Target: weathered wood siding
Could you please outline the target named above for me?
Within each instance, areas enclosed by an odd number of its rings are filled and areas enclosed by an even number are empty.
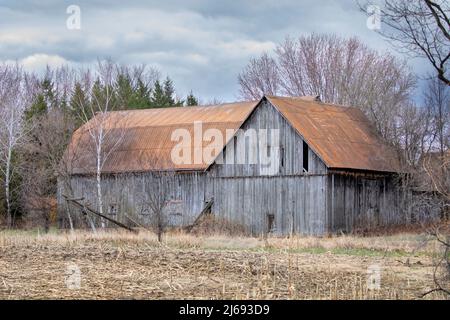
[[[275,143],[270,140],[270,130],[273,129],[279,130],[279,147],[283,151],[279,151],[283,159],[279,159],[277,176],[303,174],[303,139],[296,131],[268,101],[263,101],[261,105],[255,109],[254,113],[247,120],[241,128],[243,133],[248,132],[248,129],[263,130],[268,130],[267,134],[271,149],[275,148]],[[241,137],[230,141],[224,149],[219,158],[224,159],[224,164],[213,164],[210,169],[210,176],[229,177],[238,177],[273,175],[267,174],[264,169],[268,166],[262,165],[259,156],[260,152],[259,148],[259,144],[246,146],[245,150],[246,158],[252,152],[258,155],[258,161],[255,165],[248,162],[241,164],[237,160],[242,156],[242,152],[237,152],[239,143],[244,141]],[[309,149],[308,159],[309,165],[308,173],[313,174],[324,174],[328,171],[325,165],[313,151]],[[227,150],[232,149],[230,144],[234,144],[234,162],[228,165],[225,161],[228,157]]]
[[[328,202],[329,228],[330,232],[340,232],[338,231],[350,232],[356,228],[368,229],[381,226],[404,223],[408,220],[408,216],[400,209],[399,202],[399,192],[389,175],[372,177],[368,175],[338,174],[330,174],[328,178]]]
[[[303,142],[302,138],[272,105],[267,101],[258,107],[241,128],[244,135],[247,129],[261,129],[268,130],[267,135],[272,149],[276,144],[270,138],[270,129],[279,129],[279,139],[280,157],[278,165],[279,170],[275,173],[267,174],[259,158],[257,164],[238,163],[238,157],[243,155],[234,151],[234,163],[213,164],[208,175],[212,177],[214,201],[213,212],[218,216],[248,227],[253,234],[261,234],[268,231],[268,218],[271,214],[274,218],[273,233],[281,235],[286,235],[291,233],[321,235],[327,232],[326,188],[327,188],[326,166],[310,148],[308,156],[309,168],[308,174],[303,172]],[[254,152],[259,155],[259,144],[251,146],[247,145],[245,151],[247,158],[250,152]],[[229,144],[234,144],[234,150],[237,150],[238,144],[243,142],[242,138],[231,140]],[[227,160],[227,151],[231,148],[228,144],[221,155],[222,159]]]
[[[205,200],[206,178],[204,173],[195,172],[193,173],[179,173],[173,174],[143,173],[104,175],[102,179],[102,189],[103,193],[104,213],[115,219],[125,223],[129,222],[124,215],[128,215],[145,224],[149,224],[151,217],[148,204],[149,198],[149,194],[155,189],[152,185],[165,184],[165,189],[169,191],[165,198],[169,199],[169,203],[165,208],[166,218],[171,225],[188,225],[192,223],[204,207]],[[94,209],[98,209],[96,185],[95,177],[89,176],[72,176],[72,182],[73,198],[84,198],[85,203]],[[63,198],[58,196],[60,209],[65,210],[66,203]],[[61,189],[58,194],[65,193]],[[64,210],[60,213],[64,216]]]
[[[245,226],[254,234],[263,234],[269,231],[268,220],[270,215],[274,216],[273,234],[287,235],[292,233],[314,235],[321,235],[327,232],[326,197],[326,176],[312,176],[292,176],[286,177],[278,176],[256,177],[221,177],[212,180],[214,184],[214,201],[213,212],[218,216]]]

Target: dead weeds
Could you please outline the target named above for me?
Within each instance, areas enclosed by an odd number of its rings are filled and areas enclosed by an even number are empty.
[[[152,233],[142,232],[138,235],[114,231],[92,234],[88,232],[42,234],[5,231],[0,234],[0,298],[5,299],[237,299],[415,299],[432,287],[433,245],[420,245],[423,236],[405,235],[373,239],[350,237],[326,238],[288,238],[278,239],[238,238],[223,236],[199,237],[178,233],[166,235],[164,244],[160,245]],[[368,270],[374,265],[380,268],[380,289],[368,289]],[[72,265],[79,269],[79,286],[70,285],[73,276],[70,272]],[[446,298],[438,293],[427,298]],[[377,255],[367,255],[367,250],[381,253]],[[383,254],[389,251],[403,254]]]

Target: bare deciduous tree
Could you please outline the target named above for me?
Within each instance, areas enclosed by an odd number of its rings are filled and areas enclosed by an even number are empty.
[[[422,295],[422,297],[434,292],[442,292],[450,296],[450,225],[448,214],[450,210],[450,151],[445,152],[440,161],[435,162],[432,158],[428,157],[423,163],[423,166],[431,182],[433,189],[443,201],[442,210],[446,216],[443,219],[443,223],[428,229],[428,232],[432,237],[442,247],[442,253],[435,265],[433,276],[435,287]]]
[[[243,71],[239,74],[238,79],[240,86],[240,96],[251,99],[259,99],[263,94],[274,95],[279,92],[280,82],[278,67],[276,61],[265,52],[260,58],[252,58]]]
[[[32,128],[26,141],[21,147],[20,154],[24,161],[21,171],[22,183],[22,194],[23,202],[28,209],[31,206],[32,211],[40,212],[42,217],[47,224],[48,220],[49,209],[52,208],[54,197],[57,192],[57,178],[58,176],[66,191],[70,190],[70,182],[69,177],[70,171],[70,164],[77,155],[73,150],[65,152],[72,133],[75,129],[73,121],[62,108],[56,108],[48,112],[29,119]],[[73,223],[71,215],[67,211],[70,228],[73,229]],[[45,229],[48,230],[48,225],[45,225]]]
[[[162,237],[167,228],[169,222],[168,219],[168,214],[166,211],[170,201],[170,195],[173,190],[171,190],[167,180],[175,174],[172,172],[169,171],[165,172],[160,172],[156,174],[154,180],[147,184],[147,191],[143,201],[143,209],[149,211],[150,217],[150,224],[153,230],[157,235],[158,241],[162,243]]]
[[[324,102],[360,107],[373,122],[384,137],[391,138],[395,124],[394,120],[400,106],[409,100],[410,94],[415,85],[415,78],[408,68],[406,63],[388,54],[381,54],[371,49],[355,38],[346,39],[333,35],[325,35],[314,34],[307,36],[301,36],[296,40],[288,37],[276,48],[274,60],[265,55],[252,60],[239,76],[242,97],[251,100],[258,99],[264,94],[276,94],[292,96],[315,96],[319,95]]]
[[[437,141],[438,149],[441,157],[444,157],[445,150],[450,149],[450,88],[440,81],[436,79],[430,79],[424,94],[425,106],[431,113],[433,117],[433,126]]]
[[[114,84],[116,67],[111,60],[99,61],[97,69],[98,75],[97,79],[90,89],[91,95],[90,101],[80,101],[80,115],[83,122],[87,123],[86,128],[89,136],[91,140],[92,154],[95,158],[96,181],[98,212],[104,215],[102,185],[102,175],[104,166],[112,152],[118,147],[125,133],[125,128],[124,120],[126,116],[126,112],[117,112],[112,115],[111,112],[117,108],[117,103],[113,88]],[[102,227],[106,226],[102,218],[101,223]]]
[[[450,151],[447,150],[441,158],[440,153],[436,162],[435,157],[424,157],[424,161],[422,161],[422,165],[426,173],[429,178],[429,182],[433,190],[439,194],[446,202],[445,206],[447,211],[450,210],[449,205],[450,207]]]
[[[20,66],[16,65],[6,65],[0,66],[0,171],[3,175],[6,206],[7,223],[10,228],[13,224],[13,216],[11,198],[11,180],[17,169],[13,164],[13,153],[18,146],[23,143],[26,133],[24,129],[24,113],[30,102],[30,98],[26,89],[26,84],[24,74]]]
[[[394,120],[396,124],[391,140],[389,141],[397,150],[401,156],[400,158],[404,163],[404,169],[411,168],[417,169],[421,156],[431,151],[433,147],[434,140],[434,132],[432,127],[433,119],[433,115],[429,109],[425,108],[420,108],[411,103],[408,103],[400,106]]]
[[[450,239],[449,235],[445,236],[440,232],[440,227],[437,227],[433,230],[429,232],[437,242],[441,244],[442,250],[442,254],[441,256],[435,265],[433,273],[433,280],[436,287],[422,294],[422,298],[434,292],[442,292],[450,296],[450,286],[448,285],[450,282]],[[447,229],[446,233],[450,232]]]
[[[383,25],[379,33],[383,36],[402,52],[408,53],[412,56],[421,57],[427,59],[435,70],[438,79],[447,85],[450,85],[450,77],[448,71],[448,63],[450,59],[450,3],[446,0],[383,0],[381,8],[381,17]],[[361,10],[366,13],[367,3],[364,5],[359,4]]]

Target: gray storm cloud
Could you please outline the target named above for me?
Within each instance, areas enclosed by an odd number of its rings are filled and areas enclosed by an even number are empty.
[[[75,1],[31,0],[19,1],[1,0],[0,5],[0,61],[20,61],[28,69],[40,71],[48,64],[54,66],[63,64],[82,65],[91,65],[99,58],[109,57],[120,63],[144,63],[158,67],[162,73],[171,76],[181,94],[185,94],[191,89],[204,99],[215,97],[224,100],[235,100],[238,90],[236,76],[251,57],[257,56],[266,51],[271,52],[287,34],[292,36],[314,32],[331,32],[344,36],[357,36],[370,46],[383,51],[390,47],[377,34],[366,27],[366,17],[360,13],[354,0],[339,1],[327,0],[322,1],[270,0],[250,1],[207,1],[203,0],[183,1]],[[81,10],[81,30],[68,30],[66,26],[67,15],[66,10],[69,5],[78,5]]]

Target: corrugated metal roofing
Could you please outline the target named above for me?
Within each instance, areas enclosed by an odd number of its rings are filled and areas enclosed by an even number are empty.
[[[105,119],[107,134],[104,150],[112,149],[105,162],[102,171],[107,173],[171,170],[206,170],[210,164],[203,162],[195,164],[174,164],[171,157],[172,148],[179,143],[171,140],[172,132],[176,129],[187,129],[193,137],[194,121],[202,122],[203,130],[211,129],[219,129],[225,138],[226,129],[237,131],[259,103],[255,102],[243,102],[205,107],[185,107],[109,112]],[[329,168],[396,172],[396,155],[381,141],[373,127],[359,109],[347,107],[340,107],[319,102],[312,98],[289,98],[268,96],[267,98],[306,141],[314,152],[322,159]],[[95,173],[95,150],[88,130],[99,118],[94,118],[75,132],[65,156],[66,162],[74,174]],[[218,141],[217,148],[221,150],[228,141]],[[187,151],[194,160],[195,148],[191,148]],[[116,141],[121,141],[118,145],[112,148]],[[209,145],[208,141],[202,145]]]
[[[395,152],[382,141],[374,128],[361,110],[353,107],[343,107],[297,98],[276,97],[268,96],[267,98],[296,130],[329,168],[342,169],[351,169],[390,172],[396,172],[398,168],[398,162]]]
[[[103,147],[107,155],[101,171],[107,173],[171,170],[205,170],[210,163],[202,161],[198,163],[184,164],[176,164],[172,161],[171,154],[173,147],[179,143],[171,139],[173,132],[177,129],[186,129],[193,138],[194,122],[201,122],[203,132],[209,129],[218,129],[225,138],[227,129],[235,132],[256,106],[258,102],[241,102],[207,107],[183,107],[148,109],[111,112],[107,114],[104,119],[99,119],[100,115],[90,121],[76,131],[65,155],[65,162],[72,174],[87,174],[96,172],[96,161],[94,140],[89,133],[89,128],[95,128],[96,124],[101,122],[106,134],[106,138]],[[227,141],[217,141],[217,148],[221,150]],[[191,154],[191,159],[194,159],[195,148],[185,150]],[[209,141],[202,144],[212,146]],[[107,150],[113,150],[108,155]],[[120,144],[115,145],[118,140]]]

